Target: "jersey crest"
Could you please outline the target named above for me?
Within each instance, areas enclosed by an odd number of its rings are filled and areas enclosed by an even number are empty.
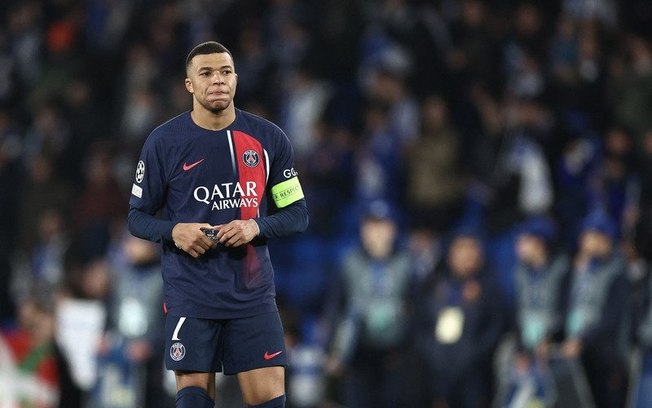
[[[259,163],[259,156],[257,152],[255,150],[249,149],[244,152],[242,157],[243,161],[246,166],[251,168],[256,167]]]
[[[185,347],[182,343],[178,342],[176,342],[171,346],[170,351],[170,356],[174,361],[178,361],[182,360],[185,356],[186,352],[185,351]]]

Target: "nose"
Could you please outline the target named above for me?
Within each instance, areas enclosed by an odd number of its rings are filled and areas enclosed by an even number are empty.
[[[221,73],[215,73],[213,79],[213,83],[218,84],[222,84],[224,83],[224,79]]]

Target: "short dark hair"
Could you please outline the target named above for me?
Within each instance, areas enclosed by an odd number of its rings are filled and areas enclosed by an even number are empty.
[[[233,61],[233,57],[231,53],[225,46],[218,42],[214,41],[207,41],[197,45],[191,50],[187,56],[185,66],[187,70],[193,58],[198,55],[204,55],[218,53],[228,53]]]

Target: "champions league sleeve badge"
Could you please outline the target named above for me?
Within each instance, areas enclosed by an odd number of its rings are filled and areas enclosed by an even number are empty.
[[[143,181],[145,172],[145,164],[141,159],[137,165],[135,175],[135,179],[136,183],[132,184],[132,189],[131,194],[139,198],[142,198],[143,192],[143,188],[138,185]]]
[[[135,176],[135,179],[137,183],[141,183],[143,181],[145,172],[145,163],[141,160],[140,160],[137,165]]]

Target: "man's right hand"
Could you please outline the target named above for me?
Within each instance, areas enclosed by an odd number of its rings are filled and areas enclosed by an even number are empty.
[[[201,228],[212,228],[211,224],[201,223],[177,223],[172,230],[172,238],[175,245],[178,248],[184,251],[193,257],[197,258],[204,254],[208,250],[216,246],[216,243],[204,234]]]

